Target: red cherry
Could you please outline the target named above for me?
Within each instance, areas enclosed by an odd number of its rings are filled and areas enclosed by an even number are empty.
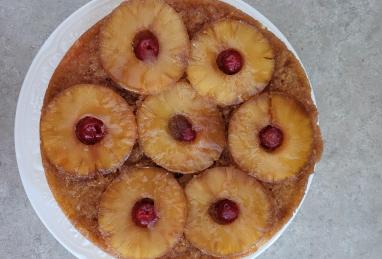
[[[282,144],[283,140],[283,134],[281,130],[281,129],[271,125],[269,125],[265,127],[259,132],[259,137],[261,146],[267,150],[272,151],[279,147]]]
[[[233,49],[227,49],[219,53],[216,60],[217,65],[220,70],[224,73],[228,75],[233,75],[237,73],[242,69],[243,65],[243,60],[241,54],[237,51]]]
[[[77,137],[83,144],[88,145],[93,145],[101,141],[105,135],[106,133],[106,128],[103,122],[100,120],[96,118],[90,116],[86,116],[78,121],[76,125],[75,132],[75,133]]]
[[[168,124],[168,128],[171,135],[175,140],[186,142],[190,142],[194,140],[196,137],[196,132],[197,131],[193,130],[193,126],[192,124],[185,116],[181,115],[175,115],[169,120]]]
[[[152,32],[148,30],[144,30],[136,34],[136,35],[133,41],[133,46],[134,52],[136,56],[139,60],[146,61],[151,61],[156,59],[159,53],[159,43],[157,38]]]
[[[238,217],[240,212],[240,210],[238,206],[234,201],[227,199],[222,199],[212,204],[209,209],[209,214],[215,222],[222,225],[226,225],[231,223],[235,221]]]
[[[149,198],[144,198],[136,202],[132,210],[132,219],[135,224],[140,227],[144,227],[148,228],[153,226],[156,222],[158,219],[155,209],[153,200]]]

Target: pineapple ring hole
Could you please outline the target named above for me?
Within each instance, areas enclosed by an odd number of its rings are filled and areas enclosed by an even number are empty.
[[[170,134],[175,140],[185,142],[190,142],[194,140],[195,140],[197,134],[196,133],[191,122],[187,117],[183,115],[178,114],[173,116],[172,116],[168,122],[168,129]]]
[[[135,36],[133,42],[133,49],[136,57],[140,60],[146,62],[151,62],[156,60],[159,54],[159,52],[160,48],[158,39],[151,31],[147,30],[145,30],[138,32]]]
[[[283,133],[281,129],[273,125],[267,125],[267,126],[261,129],[259,133],[259,140],[261,145],[265,150],[269,151],[273,151],[282,145],[283,141]]]
[[[233,75],[237,73],[242,69],[244,61],[242,56],[239,51],[231,48],[223,51],[219,53],[216,59],[216,63],[219,69],[224,73],[228,75]]]
[[[228,199],[222,199],[217,201],[210,205],[208,212],[212,219],[217,223],[222,225],[226,225],[231,223],[235,221],[238,217],[240,213],[240,211],[239,207],[236,202],[233,201]]]
[[[79,141],[86,145],[93,145],[99,142],[103,139],[106,134],[106,128],[105,124],[101,120],[91,116],[85,116],[78,121],[75,127],[75,133]]]
[[[137,201],[133,207],[131,216],[134,223],[138,226],[144,228],[151,228],[154,226],[158,219],[154,204],[154,200],[153,200],[149,198],[144,198],[138,201]]]

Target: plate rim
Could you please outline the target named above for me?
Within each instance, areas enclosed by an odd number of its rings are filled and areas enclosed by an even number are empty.
[[[54,40],[64,32],[65,26],[83,13],[89,13],[92,8],[97,8],[101,4],[109,6],[106,8],[111,10],[123,0],[113,0],[109,1],[99,0],[92,0],[75,11],[59,24],[44,42],[35,56],[27,72],[21,87],[18,98],[15,116],[14,133],[14,138],[17,166],[24,190],[33,209],[43,224],[59,243],[64,247],[72,254],[78,258],[89,258],[83,251],[64,240],[61,234],[56,232],[52,223],[48,221],[42,210],[38,209],[38,203],[43,201],[37,199],[33,184],[26,178],[26,174],[33,174],[33,169],[26,169],[24,158],[22,154],[24,150],[23,139],[20,133],[24,133],[22,126],[22,121],[25,115],[23,109],[25,96],[31,86],[30,82],[34,71],[43,57],[44,52],[51,48],[50,44],[54,44]],[[284,43],[289,50],[293,53],[300,63],[306,75],[311,88],[311,94],[314,104],[317,106],[313,89],[309,76],[295,49],[280,30],[267,18],[254,7],[241,0],[217,0],[228,4],[240,10],[258,21]],[[50,203],[53,198],[53,204],[46,205],[56,211],[65,218],[54,224],[70,224],[71,228],[67,230],[72,236],[72,240],[77,239],[82,242],[79,246],[85,246],[91,249],[99,249],[92,256],[97,255],[98,258],[109,258],[110,256],[97,246],[83,236],[73,225],[66,216],[59,206],[52,193],[49,188],[48,197]],[[288,227],[298,213],[310,188],[313,178],[314,172],[310,176],[302,198],[298,206],[294,211],[292,216],[275,235],[263,245],[253,254],[247,258],[256,258],[266,250],[273,245],[275,241],[279,238]],[[34,154],[37,159],[37,166],[41,166],[43,173],[42,179],[47,186],[47,180],[42,165],[40,147],[38,144],[38,150],[34,150]],[[38,100],[32,105],[36,105],[39,109],[37,112],[38,143],[40,143],[39,128],[39,123],[43,98]],[[75,37],[69,40],[68,46],[63,47],[64,55],[72,45],[79,37]],[[54,71],[57,66],[63,57],[58,57],[55,64],[51,65]],[[88,29],[98,21],[93,22],[85,31],[76,33],[81,35]],[[46,84],[43,96],[48,86]],[[103,15],[100,19],[106,15]]]

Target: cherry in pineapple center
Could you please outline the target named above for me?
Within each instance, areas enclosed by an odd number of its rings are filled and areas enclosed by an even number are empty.
[[[155,224],[158,219],[154,204],[154,200],[153,200],[149,198],[144,198],[136,202],[132,210],[132,217],[133,221],[136,225],[140,227],[149,228],[155,225]]]
[[[133,42],[133,47],[135,55],[139,60],[146,61],[154,61],[158,57],[160,48],[159,44],[158,39],[152,32],[148,30],[144,30],[136,34],[134,39]]]
[[[93,145],[99,142],[103,139],[106,134],[106,127],[103,122],[101,120],[91,116],[86,116],[78,121],[75,128],[75,133],[77,137],[83,144],[88,145]]]

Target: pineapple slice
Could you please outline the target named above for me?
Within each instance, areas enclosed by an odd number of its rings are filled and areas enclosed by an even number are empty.
[[[185,230],[186,238],[196,247],[210,255],[222,257],[243,255],[254,249],[257,243],[270,227],[273,219],[273,210],[272,201],[260,183],[254,178],[239,170],[232,167],[218,167],[208,170],[192,179],[185,188],[186,195],[188,202],[188,215]]]
[[[281,181],[299,174],[312,155],[313,141],[313,135],[314,131],[312,121],[302,105],[292,98],[281,93],[272,92],[262,94],[253,98],[245,103],[235,112],[230,121],[228,141],[232,156],[240,168],[248,172],[252,175],[263,181],[270,182],[276,182]]]
[[[98,172],[107,173],[112,172],[121,166],[128,157],[132,149],[135,142],[137,133],[135,119],[133,112],[125,100],[111,89],[102,86],[82,84],[84,85],[77,85],[65,90],[51,101],[42,112],[40,129],[43,152],[51,163],[56,166],[58,170],[63,171],[70,175],[80,177],[86,177],[91,176]]]
[[[128,258],[155,258],[166,254],[176,243],[182,235],[186,218],[187,209],[185,196],[183,190],[174,177],[163,170],[158,168],[137,168],[126,170],[115,180],[110,185],[102,196],[100,204],[98,221],[100,230],[107,244],[112,252],[119,257]]]
[[[189,54],[190,44],[186,28],[179,14],[162,0],[131,0],[124,2],[117,8],[113,12],[101,31],[100,48],[100,56],[104,68],[119,85],[128,90],[142,94],[155,94],[169,88],[172,84],[180,79],[183,75],[187,65]]]
[[[236,104],[240,103],[264,89],[268,84],[272,76],[274,68],[274,55],[273,50],[267,39],[254,27],[243,22],[232,20],[222,20],[211,25],[196,35],[192,42],[191,55],[187,72],[190,82],[200,95],[209,97],[222,106]]]
[[[214,103],[207,101],[201,97],[185,82],[179,82],[172,89],[155,96],[148,96],[138,110],[137,115],[139,138],[140,144],[145,154],[151,158],[154,162],[170,171],[185,173],[194,173],[205,169],[212,165],[214,161],[218,159],[225,145],[225,137],[224,124],[220,113]]]

